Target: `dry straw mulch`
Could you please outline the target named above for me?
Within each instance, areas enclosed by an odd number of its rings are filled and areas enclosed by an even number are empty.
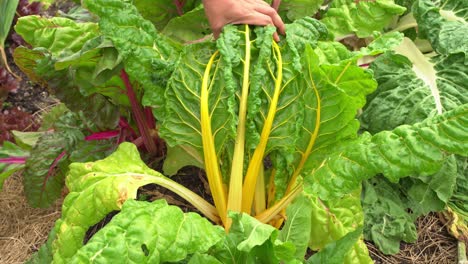
[[[52,228],[56,219],[60,217],[61,200],[49,209],[43,209],[33,208],[29,206],[24,195],[22,181],[22,177],[16,174],[6,180],[3,190],[0,193],[0,264],[9,264],[24,263],[46,240],[48,234]]]
[[[27,203],[23,190],[21,175],[14,175],[5,182],[4,189],[0,193],[0,264],[11,264],[24,263],[46,240],[48,234],[53,226],[55,221],[60,217],[60,209],[62,201],[58,201],[53,207],[46,209],[31,208]],[[367,243],[371,256],[377,264],[457,264],[457,240],[450,236],[446,230],[445,226],[436,214],[431,214],[418,220],[419,240],[414,244],[402,244],[400,253],[393,256],[386,256],[379,252],[374,245]]]

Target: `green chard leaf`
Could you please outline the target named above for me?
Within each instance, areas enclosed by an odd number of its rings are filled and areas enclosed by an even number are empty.
[[[405,52],[406,57],[392,52],[387,53],[379,57],[372,63],[370,68],[374,71],[374,75],[379,84],[377,91],[368,97],[369,102],[366,106],[360,118],[365,129],[372,133],[391,129],[404,124],[413,124],[421,121],[428,117],[434,116],[455,108],[460,105],[468,103],[467,89],[465,84],[468,79],[468,72],[463,62],[464,57],[459,54],[437,57],[430,60],[417,50],[409,39],[405,39],[403,43],[398,50],[411,50],[411,53]]]
[[[181,42],[182,44],[197,41],[201,41],[205,39],[210,40],[207,36],[211,34],[211,30],[203,8],[200,4],[200,6],[186,13],[181,16],[171,19],[161,32],[166,36],[174,40]]]
[[[317,193],[322,198],[327,199],[340,196],[350,190],[357,188],[362,180],[369,178],[381,173],[392,182],[396,182],[400,178],[410,175],[430,175],[440,170],[447,158],[447,152],[465,156],[468,150],[466,127],[468,120],[468,104],[460,106],[453,110],[413,125],[402,125],[391,131],[383,131],[372,136],[365,132],[356,140],[345,143],[334,150],[325,150],[327,157],[310,175],[305,177],[305,190],[309,193]]]
[[[361,38],[370,36],[375,31],[382,31],[387,26],[394,16],[403,14],[406,9],[396,4],[391,0],[362,1],[346,0],[334,0],[321,21],[325,24],[332,35],[339,39],[353,33]]]
[[[345,255],[351,250],[353,246],[358,240],[362,232],[362,228],[359,228],[347,234],[343,237],[338,240],[327,245],[324,249],[310,257],[305,263],[308,264],[319,264],[323,263],[336,264],[346,263],[345,260]]]
[[[468,33],[468,5],[466,1],[446,0],[435,2],[427,0],[418,0],[413,7],[414,16],[418,24],[418,31],[421,38],[427,38],[430,42],[433,48],[440,54],[447,56],[451,54],[461,53],[465,56],[464,65],[468,63],[466,56],[468,53],[468,45],[464,36]]]
[[[398,185],[390,183],[384,178],[378,177],[364,182],[363,189],[363,199],[362,201],[365,217],[364,235],[367,240],[372,240],[384,254],[394,254],[398,253],[400,246],[400,240],[407,242],[415,242],[417,238],[417,231],[414,222],[417,216],[406,212],[409,207],[407,198],[403,194]]]
[[[70,263],[76,254],[83,246],[83,240],[89,228],[101,221],[107,214],[120,209],[127,199],[135,199],[139,187],[152,183],[160,184],[184,197],[190,196],[190,191],[186,189],[157,172],[150,169],[141,161],[135,145],[128,143],[124,143],[119,146],[118,150],[103,160],[85,163],[72,163],[65,181],[70,192],[65,199],[62,210],[62,217],[57,221],[54,229],[56,233],[51,244],[53,263]],[[146,209],[152,206],[147,204],[135,205],[137,209],[130,204],[128,213],[124,213],[116,224],[117,226],[101,233],[97,234],[96,240],[89,241],[89,248],[80,253],[85,256],[94,250],[103,238],[112,234],[117,235],[116,230],[123,221],[147,221],[152,218],[152,214],[145,214]],[[206,225],[206,220],[201,220],[213,234],[207,243],[215,243],[216,231]],[[152,238],[152,234],[148,234],[145,225],[137,227],[146,229],[134,231]],[[176,208],[167,208],[171,215],[176,210],[175,215],[180,214],[176,217],[186,218]],[[139,243],[138,248],[141,257],[145,257],[145,250]],[[168,252],[168,256],[162,249],[161,256],[172,257]],[[116,249],[109,246],[109,251],[117,250],[121,253],[121,248]],[[116,245],[121,245],[122,240],[117,238]],[[161,233],[170,230],[166,227],[161,229]],[[160,224],[169,222],[161,220],[156,223]],[[125,216],[134,212],[133,218]],[[127,251],[131,254],[135,248],[131,248]],[[146,245],[148,250],[153,250],[150,245]],[[157,205],[152,209],[158,211],[157,207],[162,207]],[[181,252],[182,256],[187,253]],[[173,227],[177,229],[177,224]],[[185,243],[183,239],[180,243]],[[79,262],[81,257],[77,257]]]
[[[128,2],[116,0],[108,1],[101,0],[97,1],[84,0],[83,5],[93,13],[100,17],[99,26],[100,31],[105,37],[110,39],[122,58],[125,69],[133,80],[137,80],[142,86],[145,94],[143,98],[143,103],[159,109],[163,104],[163,97],[164,89],[170,76],[174,70],[174,62],[177,61],[178,53],[175,44],[170,41],[165,37],[157,32],[153,24],[141,16],[135,6]],[[158,120],[163,118],[163,115],[157,115]]]
[[[286,214],[288,218],[285,222],[285,224],[280,231],[279,239],[285,242],[291,242],[295,247],[296,251],[295,255],[296,259],[304,259],[305,254],[308,247],[308,242],[310,238],[311,221],[313,209],[313,206],[310,198],[303,195],[299,196],[287,207]]]
[[[219,261],[224,264],[245,263],[251,264],[258,263],[281,263],[281,261],[294,261],[294,246],[290,243],[285,243],[277,239],[278,235],[278,230],[271,226],[260,222],[254,218],[246,214],[233,213],[229,215],[233,219],[233,223],[229,233],[225,238],[222,244],[217,245],[209,254],[213,256]]]
[[[112,70],[106,65],[100,65],[101,61],[106,59],[105,50],[113,49],[105,41],[98,37],[97,24],[91,23],[77,23],[64,17],[58,20],[36,17],[32,17],[17,21],[16,29],[19,34],[26,37],[27,41],[34,46],[36,50],[32,50],[22,47],[15,49],[14,55],[15,63],[33,80],[47,86],[69,109],[78,113],[83,112],[90,124],[93,123],[94,129],[104,130],[116,128],[119,116],[118,109],[102,95],[108,95],[119,103],[126,104],[126,99],[117,100],[122,97],[120,90],[115,88],[123,85],[119,82],[100,80],[99,76],[106,75],[101,73]],[[77,37],[73,40],[65,41],[59,36],[63,34],[69,34]],[[91,81],[89,76],[94,76]],[[54,27],[55,23],[59,25]]]
[[[278,12],[282,18],[287,21],[284,22],[292,22],[298,19],[305,18],[303,17],[313,16],[319,9],[323,2],[322,0],[282,0]]]
[[[16,32],[22,36],[26,42],[35,47],[42,47],[48,49],[53,56],[58,57],[66,56],[78,52],[86,41],[96,37],[99,34],[98,29],[98,25],[95,23],[77,23],[69,19],[60,17],[47,18],[36,16],[24,16],[19,19],[15,27]]]
[[[310,225],[311,227],[309,246],[312,250],[319,250],[320,254],[328,255],[327,245],[331,246],[336,241],[338,241],[357,228],[363,225],[364,217],[361,205],[361,189],[356,190],[342,197],[325,201],[314,195],[309,196],[313,208],[311,213],[312,217]],[[345,252],[341,252],[340,258],[344,258],[344,263],[373,263],[369,256],[367,247],[361,238],[354,243],[350,249]],[[326,252],[320,253],[323,249]]]
[[[102,229],[97,232],[83,247],[78,250],[69,263],[126,263],[130,262],[139,263],[159,263],[176,262],[186,259],[187,255],[197,253],[201,254],[205,253],[213,246],[223,239],[225,233],[221,227],[212,225],[208,220],[195,213],[183,213],[179,207],[169,206],[165,200],[158,200],[151,203],[131,200],[127,200],[122,206],[121,211]]]
[[[160,0],[156,1],[152,0],[138,0],[133,2],[139,13],[146,19],[152,22],[157,30],[161,31],[170,23],[179,17],[184,15],[188,13],[194,9],[201,4],[201,0],[185,0],[181,1],[179,0],[175,1],[171,0]]]

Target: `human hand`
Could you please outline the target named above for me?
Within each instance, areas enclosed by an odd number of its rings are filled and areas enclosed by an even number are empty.
[[[206,15],[208,19],[215,38],[218,38],[223,27],[227,24],[246,24],[263,26],[268,25],[272,25],[276,27],[278,32],[275,32],[273,36],[275,41],[279,41],[278,31],[281,34],[285,34],[285,25],[275,9],[262,0],[203,0]]]

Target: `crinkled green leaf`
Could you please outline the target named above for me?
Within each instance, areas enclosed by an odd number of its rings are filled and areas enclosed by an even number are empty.
[[[309,198],[304,196],[299,196],[288,206],[286,212],[287,218],[284,225],[280,231],[279,239],[286,242],[287,241],[291,242],[295,245],[296,254],[295,252],[296,259],[304,259],[305,254],[308,247],[310,237],[312,206],[311,202]]]
[[[385,52],[392,49],[400,44],[403,40],[404,35],[399,32],[392,32],[383,34],[379,33],[374,33],[373,40],[370,44],[365,47],[361,48],[359,53],[362,55],[369,55],[374,56]]]
[[[406,9],[394,3],[395,2],[392,0],[358,1],[350,0],[334,0],[321,21],[326,25],[331,34],[338,38],[340,38],[354,33],[359,37],[368,37],[375,31],[382,31],[388,24],[394,16],[403,14]]]
[[[138,188],[151,183],[159,183],[170,180],[159,173],[148,168],[141,160],[135,145],[128,143],[124,143],[119,146],[118,150],[103,160],[85,163],[72,163],[66,179],[68,188],[70,192],[65,199],[62,211],[62,217],[57,222],[55,228],[57,232],[56,237],[52,243],[53,263],[69,263],[74,255],[83,245],[83,240],[88,229],[103,219],[108,213],[120,209],[123,203],[128,199],[136,198]]]
[[[186,13],[181,16],[171,19],[162,31],[163,34],[169,37],[182,43],[192,42],[195,41],[200,40],[211,34],[211,29],[202,6],[200,6]]]
[[[360,201],[360,196],[361,192],[359,188],[358,190],[348,194],[341,198],[325,201],[314,195],[309,197],[312,204],[312,208],[311,230],[309,243],[309,247],[313,250],[322,250],[329,244],[339,240],[358,227],[363,225],[364,217]],[[368,253],[368,249],[361,238],[352,247],[352,249],[343,256],[345,260],[344,263],[372,263]]]
[[[313,16],[319,9],[323,2],[322,0],[282,0],[278,12],[284,21],[285,20],[293,21],[309,16]]]
[[[435,2],[427,0],[420,0],[415,3],[413,10],[414,16],[418,24],[418,30],[420,37],[428,39],[433,47],[439,54],[446,55],[461,53],[466,57],[468,53],[468,46],[465,37],[468,33],[468,13],[467,15],[468,4],[466,1],[446,0]],[[468,61],[465,57],[464,64],[466,65]]]
[[[113,217],[110,223],[96,233],[87,244],[78,250],[69,263],[126,263],[130,262],[137,263],[158,263],[177,262],[183,260],[190,254],[206,252],[224,237],[224,232],[222,228],[212,224],[206,219],[195,213],[183,213],[181,209],[175,206],[169,206],[165,200],[158,200],[151,203],[131,200],[127,200],[123,205],[120,213]]]
[[[394,182],[403,177],[410,175],[428,175],[438,172],[445,161],[448,153],[464,155],[468,152],[468,134],[466,130],[468,119],[468,105],[465,104],[445,113],[410,126],[406,125],[400,126],[391,131],[383,131],[372,136],[364,132],[357,140],[348,142],[333,150],[324,151],[323,155],[327,155],[320,166],[314,169],[313,173],[305,178],[305,188],[307,192],[316,193],[322,198],[327,199],[340,196],[345,193],[358,187],[361,180],[369,178],[381,173]]]
[[[82,46],[86,41],[95,37],[99,34],[98,29],[98,25],[94,23],[77,23],[70,19],[58,17],[47,18],[36,16],[24,16],[19,19],[15,27],[16,32],[22,36],[25,40],[28,43],[35,47],[42,47],[48,49],[53,55],[58,57],[70,55],[81,50]]]
[[[465,216],[468,220],[468,176],[467,178],[468,158],[457,157],[457,164],[458,172],[457,174],[456,185],[453,196],[450,199],[449,205],[453,208],[460,212],[464,212]]]
[[[157,30],[162,31],[166,25],[175,19],[180,15],[179,11],[184,15],[185,14],[201,4],[201,0],[177,0],[183,7],[179,10],[176,5],[176,1],[170,0],[160,0],[156,1],[152,0],[138,0],[133,2],[139,12],[144,18],[149,20],[153,23]]]
[[[364,127],[372,133],[392,129],[400,125],[417,123],[427,118],[455,108],[468,102],[467,88],[465,84],[468,80],[468,72],[464,63],[464,56],[460,54],[436,57],[431,60],[418,51],[409,39],[405,40],[398,50],[404,51],[406,57],[392,53],[387,53],[379,57],[370,65],[379,84],[377,91],[368,98],[369,103],[365,108],[361,117]]]
[[[351,249],[352,250],[353,246],[358,240],[362,233],[362,228],[358,228],[354,231],[350,232],[343,237],[336,241],[326,245],[325,248],[310,257],[305,263],[310,264],[319,264],[323,263],[332,264],[338,264],[345,263],[345,257]]]
[[[278,230],[271,226],[260,222],[247,214],[231,213],[230,216],[233,222],[228,235],[225,238],[223,244],[218,245],[210,254],[215,257],[220,262],[225,264],[244,263],[254,264],[255,263],[281,263],[281,260],[293,261],[295,248],[290,244],[277,240]]]
[[[0,159],[3,159],[15,157],[20,158],[25,158],[29,156],[29,152],[22,148],[9,141],[5,141],[1,147],[0,145]],[[0,191],[3,187],[3,184],[6,179],[15,172],[22,169],[26,166],[21,163],[4,163],[0,161]]]
[[[414,222],[417,217],[407,212],[408,207],[408,201],[400,190],[398,186],[387,181],[381,178],[376,178],[365,182],[363,186],[363,198],[362,202],[365,215],[365,225],[364,230],[365,238],[373,241],[382,252],[386,254],[397,254],[400,248],[400,240],[407,242],[415,242],[417,238],[417,231]]]
[[[174,65],[177,60],[178,54],[174,45],[166,38],[157,32],[153,24],[141,16],[135,6],[126,1],[113,0],[111,1],[106,0],[92,1],[84,0],[83,5],[93,13],[100,17],[99,26],[101,33],[112,41],[114,46],[122,57],[125,69],[131,77],[143,86],[143,90],[148,94],[143,98],[144,104],[160,108],[163,104],[163,94],[168,80],[174,69]]]

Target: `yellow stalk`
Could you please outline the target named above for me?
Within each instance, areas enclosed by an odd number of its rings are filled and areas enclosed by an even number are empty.
[[[256,219],[263,223],[267,223],[269,222],[277,216],[280,212],[284,211],[287,206],[291,203],[296,196],[302,192],[302,184],[300,184],[295,187],[287,194],[274,205],[263,212],[255,216]]]
[[[164,177],[156,177],[149,175],[145,174],[133,173],[124,173],[116,176],[129,176],[142,179],[149,179],[149,182],[156,184],[165,188],[177,194],[191,204],[196,208],[208,218],[214,222],[219,224],[220,220],[217,212],[215,207],[209,203],[197,194],[192,191],[184,186],[168,178]]]
[[[205,168],[212,196],[217,210],[223,224],[226,225],[227,212],[226,207],[226,195],[224,189],[215,148],[214,138],[212,133],[211,120],[208,102],[209,94],[208,90],[209,86],[210,74],[214,61],[219,52],[217,50],[211,57],[206,67],[203,78],[202,83],[200,101],[201,106],[200,110],[201,118],[201,127],[203,148],[204,156]]]
[[[228,196],[227,209],[229,211],[240,212],[242,203],[242,188],[245,144],[245,127],[246,121],[247,105],[249,90],[250,55],[251,57],[250,37],[249,26],[245,24],[245,56],[243,76],[242,90],[239,107],[239,116],[237,130],[237,135],[235,143],[230,179]],[[231,221],[228,217],[227,222],[226,229],[230,229]]]
[[[258,214],[266,210],[266,196],[265,183],[264,170],[263,166],[261,166],[256,185],[254,201],[254,210],[255,214]]]
[[[242,211],[250,214],[253,201],[254,193],[256,186],[257,178],[261,166],[263,166],[263,160],[264,154],[275,116],[279,97],[281,91],[282,77],[282,59],[280,50],[278,44],[273,41],[273,48],[276,53],[277,59],[277,77],[275,83],[275,88],[273,97],[270,103],[268,114],[263,127],[259,143],[249,163],[243,187],[242,196]]]

